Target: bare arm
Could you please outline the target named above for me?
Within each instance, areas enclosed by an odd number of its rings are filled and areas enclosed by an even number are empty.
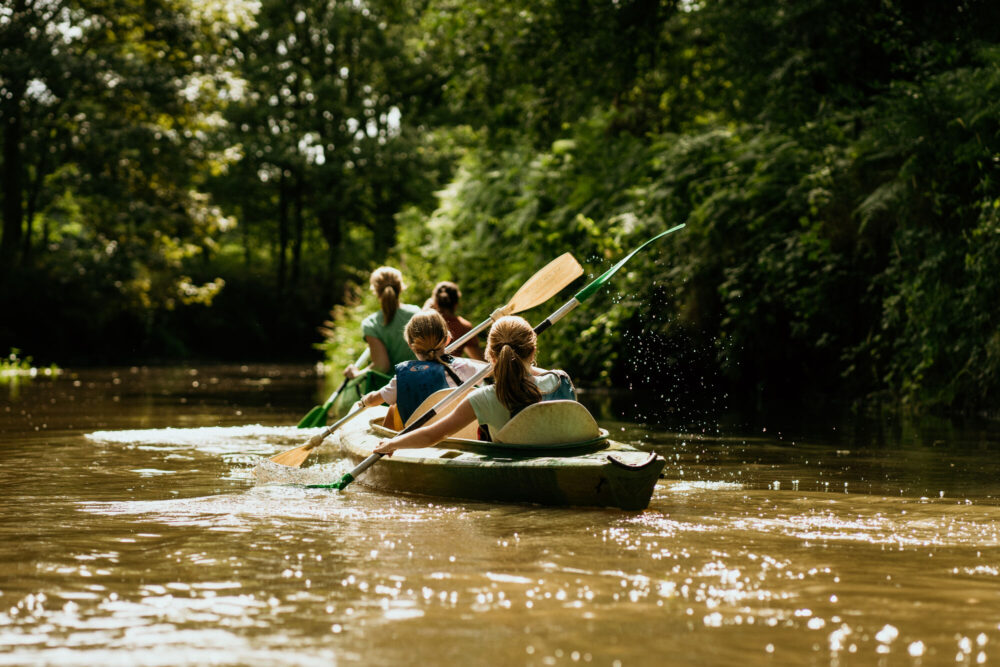
[[[389,374],[391,370],[391,364],[387,349],[382,341],[375,337],[366,335],[365,339],[369,346],[371,358],[371,364],[373,369],[385,374]]]
[[[358,401],[366,407],[373,407],[382,404],[384,401],[379,391],[376,390],[367,394]]]
[[[397,449],[427,447],[440,442],[476,419],[474,411],[469,400],[465,397],[455,409],[433,424],[419,428],[409,433],[390,440],[382,440],[374,450],[375,453],[388,454]]]
[[[464,346],[464,351],[467,357],[471,358],[478,361],[486,361],[478,339],[474,337]]]

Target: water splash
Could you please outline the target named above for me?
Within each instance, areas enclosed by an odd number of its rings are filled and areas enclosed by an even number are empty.
[[[121,444],[144,450],[162,450],[171,451],[197,449],[201,453],[212,455],[252,454],[269,455],[278,450],[302,444],[321,429],[302,429],[292,426],[263,426],[258,424],[231,427],[170,428],[108,431],[96,431],[85,436],[88,440],[104,444]]]

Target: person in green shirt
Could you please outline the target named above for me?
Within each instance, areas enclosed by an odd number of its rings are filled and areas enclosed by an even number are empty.
[[[404,330],[411,317],[421,309],[417,306],[401,303],[400,296],[404,288],[402,274],[395,268],[384,266],[375,270],[370,276],[370,287],[380,302],[382,308],[364,319],[361,326],[363,336],[369,347],[373,370],[389,375],[398,363],[417,359],[405,340]],[[352,364],[345,369],[344,374],[349,378],[355,378],[361,371]]]

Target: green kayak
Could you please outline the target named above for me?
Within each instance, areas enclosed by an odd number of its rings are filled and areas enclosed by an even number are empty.
[[[362,396],[373,391],[380,389],[390,381],[392,376],[384,374],[373,369],[369,369],[362,374],[348,381],[344,388],[337,397],[331,409],[331,415],[335,420],[349,413]]]
[[[647,507],[665,461],[661,456],[610,440],[581,404],[572,401],[551,401],[526,408],[503,428],[492,443],[454,436],[430,448],[398,450],[369,468],[357,482],[378,490],[490,502],[525,503],[560,506],[612,507],[628,510],[641,510]],[[356,464],[368,457],[379,441],[393,437],[397,432],[380,425],[388,408],[380,407],[370,411],[374,419],[349,423],[332,440],[339,440],[341,454]]]

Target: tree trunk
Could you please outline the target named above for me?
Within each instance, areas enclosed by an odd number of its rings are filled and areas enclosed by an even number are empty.
[[[335,277],[337,268],[340,262],[340,254],[342,239],[342,231],[339,217],[336,211],[331,208],[318,212],[318,220],[321,231],[328,245],[327,264],[327,274],[326,279],[323,283],[323,292],[319,297],[326,303],[331,303],[341,298],[337,291],[340,287]]]
[[[292,248],[292,258],[291,277],[290,282],[293,289],[297,286],[299,281],[304,222],[303,217],[303,195],[302,172],[295,174],[295,181],[293,187],[293,200],[294,236]]]
[[[277,287],[279,294],[284,294],[287,268],[286,261],[288,242],[288,202],[286,176],[286,171],[282,168],[279,180],[278,243],[278,264]]]
[[[23,218],[23,171],[22,156],[23,116],[21,104],[25,87],[23,82],[17,81],[8,86],[12,95],[4,105],[5,113],[0,116],[3,122],[3,162],[0,171],[0,186],[3,198],[3,233],[0,239],[0,269],[9,268],[17,259],[17,254],[21,246]]]
[[[32,246],[33,226],[44,179],[47,174],[47,153],[45,145],[40,147],[41,154],[35,169],[34,178],[30,180],[27,198],[27,208],[25,212],[25,233],[23,241],[22,261],[27,263],[32,254]]]

